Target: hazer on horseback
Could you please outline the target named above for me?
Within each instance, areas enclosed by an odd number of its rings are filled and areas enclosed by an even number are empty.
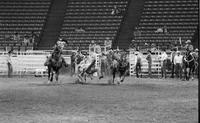
[[[119,49],[115,50],[117,51],[113,51],[111,50],[107,55],[106,53],[109,68],[110,68],[112,75],[112,79],[110,84],[114,84],[115,82],[116,74],[120,75],[119,76],[119,81],[118,79],[117,84],[119,84],[124,81],[126,75],[127,75],[129,67],[129,63],[127,58],[127,54],[125,53],[120,53]]]
[[[198,65],[198,62],[197,62],[193,53],[193,47],[190,43],[192,42],[189,40],[187,41],[186,42],[186,47],[185,45],[186,51],[186,52],[184,56],[183,57],[183,62],[185,77],[186,80],[189,80],[191,75],[192,75],[192,81],[194,77],[194,72],[197,67],[196,65]]]
[[[55,78],[57,83],[58,82],[58,78],[60,70],[64,64],[65,68],[66,67],[68,66],[65,60],[62,56],[62,51],[65,45],[64,45],[65,43],[61,40],[63,39],[59,39],[56,43],[53,50],[52,54],[50,54],[50,57],[49,55],[45,63],[43,64],[48,67],[48,79],[51,83],[53,80],[54,72],[55,74]]]

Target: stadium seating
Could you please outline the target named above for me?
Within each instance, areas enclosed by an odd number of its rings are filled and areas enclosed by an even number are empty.
[[[160,46],[160,48],[170,48],[170,44],[173,44],[181,39],[183,43],[187,40],[191,40],[194,34],[197,29],[198,23],[198,0],[146,0],[145,3],[143,11],[138,28],[133,31],[138,31],[142,34],[134,36],[134,39],[133,43],[138,45],[137,46],[143,47],[144,45],[145,44],[141,42],[150,43],[154,43]],[[164,27],[164,25],[168,32],[164,33],[156,33],[157,28],[162,28]]]
[[[103,44],[106,37],[108,37],[112,40],[115,40],[116,35],[119,29],[124,15],[123,12],[127,10],[128,0],[103,0],[99,1],[95,0],[68,0],[67,10],[66,11],[63,26],[60,35],[60,37],[65,38],[69,43],[69,49],[77,49],[75,48],[79,47],[82,49],[88,49],[89,45],[89,43],[93,40],[98,44],[102,45]],[[112,15],[111,12],[115,5],[117,6],[121,13],[120,14]],[[85,31],[79,32],[75,30],[79,28],[85,29],[83,30]]]
[[[13,46],[16,50],[20,44],[21,46],[21,43],[24,37],[24,35],[30,35],[32,31],[37,35],[40,37],[41,33],[41,32],[46,21],[47,16],[49,8],[51,5],[51,0],[1,0],[0,3],[0,12],[1,10],[0,17],[0,45],[1,49],[6,46]],[[20,35],[20,39],[17,41],[13,41],[13,36],[16,32]]]

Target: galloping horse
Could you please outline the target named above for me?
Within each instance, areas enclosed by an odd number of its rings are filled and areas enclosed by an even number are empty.
[[[126,57],[126,54],[115,53],[113,52],[109,52],[107,55],[108,66],[109,64],[110,66],[110,67],[112,75],[112,83],[110,84],[114,84],[115,80],[116,74],[118,74],[120,79],[117,83],[120,84],[120,82],[123,82],[128,71],[129,65],[129,63]]]
[[[68,66],[64,59],[59,52],[54,52],[46,61],[44,65],[48,67],[48,79],[51,83],[53,81],[54,71],[55,73],[55,78],[58,83],[58,80],[59,72],[63,64],[66,68]]]
[[[194,72],[196,67],[195,63],[196,64],[195,58],[194,57],[190,51],[187,51],[185,55],[183,57],[183,63],[185,74],[185,79],[188,81],[190,79],[190,75],[192,74],[192,78],[193,80]]]

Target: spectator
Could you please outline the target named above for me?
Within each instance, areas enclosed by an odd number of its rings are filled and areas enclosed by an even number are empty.
[[[166,70],[167,66],[167,59],[168,57],[165,50],[164,49],[160,59],[161,63],[161,71],[162,79],[163,77],[166,78],[167,76]]]
[[[35,40],[35,39],[37,36],[34,32],[33,30],[31,33],[31,34],[30,38],[31,36],[30,43],[33,44],[34,44]]]
[[[166,25],[163,27],[163,30],[164,34],[167,34],[168,32]]]
[[[137,28],[139,27],[136,27],[134,32],[133,33],[134,37],[141,37],[141,31]]]
[[[30,43],[33,44],[34,49],[36,49],[39,41],[40,39],[39,40],[39,35],[38,35],[33,31],[32,30],[31,34],[30,38],[31,36],[30,41]]]
[[[7,59],[8,72],[8,77],[10,78],[12,74],[13,70],[12,66],[12,62],[11,57],[12,51],[9,51],[8,54],[6,61]]]
[[[158,28],[157,29],[155,32],[156,33],[163,33],[164,31],[162,27]]]
[[[151,52],[152,51],[148,50],[148,54],[146,58],[146,59],[148,62],[148,72],[150,79],[152,76],[151,68],[152,64],[152,59]]]
[[[171,73],[171,78],[174,78],[174,68],[175,70],[174,58],[176,54],[176,48],[173,48],[172,52],[171,53],[171,57],[170,55],[171,59],[170,59],[172,64]]]
[[[17,33],[16,32],[13,36],[13,40],[19,42],[20,40],[20,35]]]
[[[141,74],[141,64],[142,66],[141,61],[141,57],[138,51],[135,52],[136,57],[135,58],[136,72],[136,77],[139,78],[139,74]],[[142,74],[141,77],[142,79]]]
[[[18,46],[18,52],[20,52],[21,48],[21,46]]]
[[[177,51],[177,55],[175,55],[174,59],[175,69],[176,77],[181,79],[182,77],[182,67],[183,57],[184,56],[180,55],[180,51]]]
[[[95,49],[96,45],[94,40],[93,39],[89,45],[90,49],[91,52],[95,52]]]
[[[85,32],[85,29],[81,27],[79,27],[75,29],[75,32],[82,33],[80,32]]]
[[[116,4],[112,10],[111,15],[116,15],[120,13],[120,11],[117,7]]]
[[[25,34],[23,42],[25,46],[28,46],[30,42],[29,37],[26,35]]]

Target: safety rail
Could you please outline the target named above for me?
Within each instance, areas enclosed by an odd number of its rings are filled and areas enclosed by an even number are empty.
[[[40,73],[40,75],[45,75],[47,72],[47,67],[45,66],[44,65],[45,60],[46,62],[47,56],[53,51],[49,50],[45,51],[37,50],[39,51],[35,50],[34,51],[18,52],[16,52],[12,53],[11,58],[13,70],[13,75],[38,75],[36,74]],[[8,71],[7,62],[8,53],[6,52],[0,52],[0,75],[6,75]],[[68,65],[69,64],[71,63],[70,55],[63,55],[64,58]]]

